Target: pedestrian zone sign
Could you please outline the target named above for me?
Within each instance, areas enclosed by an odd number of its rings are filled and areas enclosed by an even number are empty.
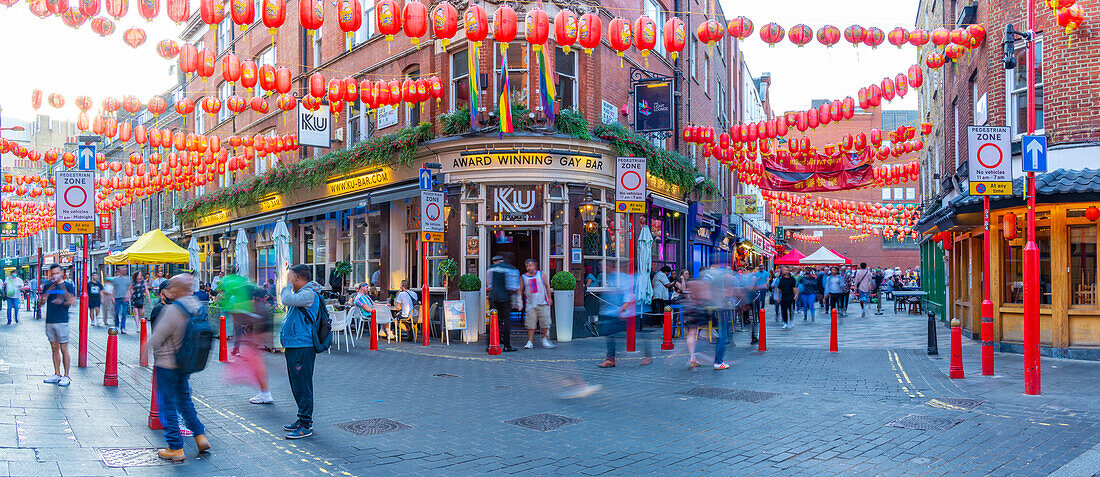
[[[1013,191],[1011,164],[1011,133],[1009,127],[993,126],[968,126],[967,130],[968,134],[969,165],[969,195],[1011,195]]]
[[[646,157],[617,157],[616,178],[616,211],[620,213],[645,213],[646,209],[647,177]]]
[[[444,194],[441,192],[421,191],[421,232],[430,232],[442,234],[445,228],[444,205]]]
[[[96,217],[94,189],[94,181],[95,171],[57,171],[55,179],[56,183],[56,231],[60,234],[94,234]]]

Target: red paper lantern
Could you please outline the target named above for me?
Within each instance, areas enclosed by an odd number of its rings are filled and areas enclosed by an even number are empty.
[[[178,44],[172,40],[165,39],[158,42],[156,49],[158,55],[165,59],[170,59],[178,55],[180,50]]]
[[[138,0],[137,3],[139,15],[148,21],[152,21],[159,14],[160,4],[160,0]]]
[[[128,0],[105,0],[105,8],[108,14],[117,20],[126,15],[128,8]]]
[[[876,27],[871,27],[866,30],[866,35],[863,42],[874,49],[881,44],[882,44],[885,38],[885,35],[882,30]]]
[[[234,94],[227,98],[225,104],[226,108],[235,114],[238,114],[246,109],[247,103],[243,98],[238,95]]]
[[[908,73],[907,77],[909,86],[913,88],[919,88],[923,83],[923,73],[921,67],[918,65],[911,65],[908,69]]]
[[[969,45],[970,40],[968,31],[964,28],[952,29],[949,34],[949,38],[950,42],[956,45],[965,47]]]
[[[430,87],[430,93],[431,97],[435,98],[438,105],[443,97],[445,92],[443,84],[439,77],[434,76],[429,79]]]
[[[343,100],[343,83],[341,79],[333,78],[328,81],[326,90],[328,99],[330,102]]]
[[[184,116],[189,114],[194,111],[194,104],[192,100],[184,98],[176,102],[174,108],[177,113]]]
[[[358,84],[354,78],[349,76],[344,78],[342,81],[342,87],[343,93],[342,100],[346,102],[352,103],[359,100]]]
[[[222,73],[222,79],[233,84],[240,79],[241,73],[241,63],[239,58],[234,53],[230,52],[225,54],[221,63]]]
[[[838,43],[841,37],[840,29],[832,25],[826,25],[818,30],[817,35],[818,42],[827,47],[831,47]]]
[[[243,30],[255,22],[256,15],[255,8],[255,2],[252,0],[231,0],[231,5],[230,12],[233,23],[239,26]]]
[[[568,55],[571,50],[572,45],[576,43],[578,31],[578,18],[575,13],[568,9],[562,9],[555,15],[554,22],[554,38],[557,45],[562,47],[563,51]]]
[[[730,36],[739,39],[744,39],[751,35],[754,29],[754,25],[751,20],[743,16],[735,18],[727,23],[727,29]]]
[[[632,33],[630,23],[625,18],[619,17],[615,17],[609,24],[609,42],[612,48],[616,51],[618,56],[623,57],[626,50],[630,48],[632,41]]]
[[[269,29],[269,33],[274,35],[279,27],[284,24],[286,17],[286,0],[263,0],[262,7],[262,11],[261,15],[263,24]]]
[[[428,13],[427,9],[423,4],[416,0],[410,0],[405,5],[402,11],[403,23],[403,30],[405,34],[409,38],[413,45],[419,48],[420,41],[420,37],[425,36],[428,28],[427,21]]]
[[[473,5],[464,12],[464,20],[466,37],[475,47],[479,47],[488,34],[488,25],[486,12],[479,5]]]
[[[972,49],[976,48],[982,44],[986,35],[986,31],[983,25],[979,24],[974,24],[967,27],[966,31],[969,34],[970,40],[967,46]]]
[[[536,7],[528,11],[525,16],[526,38],[527,42],[532,45],[533,51],[540,51],[548,39],[549,33],[549,18],[543,9]]]
[[[928,43],[930,39],[930,34],[926,30],[918,28],[909,33],[909,37],[908,40],[910,44],[914,46],[921,47]]]
[[[166,12],[170,19],[178,25],[186,21],[190,18],[190,0],[166,0]]]
[[[881,97],[887,101],[893,101],[895,94],[894,83],[892,79],[888,78],[884,78],[881,82]]]
[[[577,43],[584,49],[585,53],[590,54],[600,44],[602,33],[602,21],[595,13],[586,13],[579,18],[578,25],[578,36]]]
[[[220,110],[222,105],[220,99],[215,96],[206,96],[201,100],[201,104],[202,108],[208,115],[212,116]]]
[[[282,93],[277,97],[276,104],[278,108],[284,111],[290,111],[297,107],[297,100],[294,96],[287,93]]]
[[[664,47],[670,54],[671,59],[675,61],[685,46],[686,38],[686,28],[684,24],[680,19],[674,17],[667,20],[664,25],[663,34]]]
[[[926,54],[925,62],[928,67],[932,69],[937,69],[941,67],[945,64],[945,58],[943,54],[938,51],[933,51]]]
[[[791,28],[788,33],[788,39],[799,47],[802,47],[812,41],[814,37],[813,30],[805,24],[799,24],[792,27]]]
[[[79,0],[79,12],[86,17],[91,18],[96,17],[100,11],[100,0]],[[5,3],[9,6],[15,3],[13,2],[9,3]]]
[[[263,97],[259,96],[255,96],[251,98],[250,103],[251,108],[256,112],[262,114],[268,113],[269,109],[269,105],[267,101]]]
[[[292,73],[288,68],[284,67],[275,68],[275,89],[278,93],[285,94],[290,92],[292,85]]]
[[[643,57],[647,57],[652,49],[656,46],[656,23],[646,15],[642,15],[634,22],[633,29],[634,36],[633,41],[635,48],[638,49]]]
[[[242,86],[249,92],[255,87],[258,81],[258,68],[256,62],[250,59],[241,61],[241,70],[240,81]]]
[[[904,74],[900,73],[895,76],[893,80],[895,89],[895,93],[899,98],[903,98],[907,93],[909,88],[908,83],[908,77]]]
[[[937,28],[932,31],[930,41],[936,46],[942,46],[947,45],[950,41],[951,32],[945,28]]]
[[[898,27],[891,30],[887,35],[887,41],[900,49],[909,41],[909,32],[904,28]]]
[[[205,80],[214,74],[215,70],[216,57],[212,50],[208,49],[204,49],[198,53],[200,53],[198,57],[199,60],[198,69],[196,73]]]
[[[945,48],[945,54],[947,58],[952,60],[957,61],[965,55],[966,51],[966,47],[956,44],[952,43]]]
[[[271,65],[262,65],[258,71],[258,81],[261,88],[269,93],[275,91],[275,68]]]
[[[215,30],[224,18],[225,14],[224,7],[224,0],[200,0],[200,17],[203,22],[210,26],[210,29]],[[107,0],[109,6],[111,0]]]
[[[1017,218],[1016,214],[1011,212],[1006,214],[1002,217],[1002,227],[1003,235],[1006,240],[1012,240],[1016,238],[1017,234]],[[1097,209],[1097,215],[1100,219],[1100,209]]]
[[[98,17],[91,20],[91,30],[102,37],[110,36],[115,30],[115,26],[112,20],[102,17]]]
[[[759,34],[761,39],[772,47],[777,43],[782,41],[785,33],[783,27],[776,23],[772,22],[765,25],[761,28]]]
[[[299,0],[299,17],[301,26],[312,34],[323,26],[324,19],[325,4],[324,0]],[[382,7],[379,3],[379,13],[382,13]],[[384,0],[384,2],[388,1],[392,3],[393,0]]]
[[[166,111],[167,105],[166,101],[162,98],[158,96],[155,96],[149,100],[147,104],[147,109],[156,117],[162,113]]]
[[[866,29],[858,25],[851,25],[844,30],[844,38],[855,47],[864,42],[867,35]]]
[[[1085,211],[1085,216],[1088,220],[1096,222],[1100,218],[1100,209],[1095,206],[1089,206]]]
[[[433,33],[436,38],[441,39],[443,50],[449,45],[450,41],[457,33],[457,11],[453,5],[448,1],[444,0],[437,5],[431,13]]]
[[[494,12],[493,19],[493,34],[495,42],[507,44],[516,38],[517,31],[517,14],[510,6],[502,5]],[[505,44],[502,48],[508,48]]]

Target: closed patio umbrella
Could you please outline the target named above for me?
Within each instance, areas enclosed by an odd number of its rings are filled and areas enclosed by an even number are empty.
[[[275,244],[274,250],[275,254],[275,266],[276,296],[280,303],[279,291],[286,285],[286,281],[285,272],[289,269],[291,256],[289,242],[290,238],[290,234],[285,222],[281,219],[276,225],[272,237]]]
[[[248,246],[248,237],[246,232],[242,228],[238,232],[235,243],[235,256],[237,267],[237,274],[246,277],[250,277],[249,270],[250,266]]]

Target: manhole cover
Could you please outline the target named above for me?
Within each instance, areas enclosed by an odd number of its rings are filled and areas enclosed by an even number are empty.
[[[433,374],[433,377],[448,378],[457,378],[460,376],[444,373],[440,373],[438,374]]]
[[[159,458],[156,448],[95,448],[96,451],[106,466],[114,468],[148,466],[169,465],[174,462]]]
[[[582,420],[565,416],[557,415],[546,413],[542,413],[505,421],[505,423],[540,431],[549,431],[558,429],[565,426],[582,422]]]
[[[336,426],[350,433],[360,436],[375,435],[390,432],[412,429],[412,427],[403,423],[387,418],[375,418],[369,419],[353,421],[336,424]]]
[[[928,431],[945,431],[956,425],[960,421],[938,417],[912,414],[893,421],[887,424],[889,426],[901,428]]]
[[[744,402],[759,403],[779,395],[777,393],[712,387],[697,387],[675,393],[682,395],[707,398],[731,400]]]
[[[963,398],[938,398],[927,401],[926,404],[934,407],[956,410],[971,410],[984,403],[983,400]]]

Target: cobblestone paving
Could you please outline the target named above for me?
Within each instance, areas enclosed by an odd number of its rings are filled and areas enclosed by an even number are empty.
[[[1046,475],[1100,444],[1100,404],[1082,384],[1100,379],[1100,364],[1044,359],[1044,395],[1022,396],[1022,357],[998,353],[998,377],[981,377],[977,344],[965,342],[966,380],[946,380],[948,345],[946,329],[939,329],[941,355],[925,356],[925,317],[894,315],[859,317],[857,311],[840,322],[840,353],[828,353],[828,321],[798,322],[792,331],[779,330],[769,313],[769,352],[757,352],[745,333],[737,333],[726,357],[731,370],[688,369],[684,343],[677,340],[675,351],[658,351],[653,365],[640,367],[640,354],[623,354],[616,369],[595,368],[603,353],[602,338],[580,339],[557,347],[487,357],[481,344],[424,347],[407,343],[382,343],[379,352],[368,351],[366,339],[349,353],[341,350],[317,358],[315,437],[297,441],[284,441],[279,427],[295,419],[282,355],[267,356],[276,404],[261,407],[247,402],[256,390],[224,384],[220,362],[193,377],[197,405],[215,450],[196,459],[194,444],[186,443],[187,461],[177,465],[105,467],[99,452],[106,448],[151,448],[164,445],[159,432],[147,429],[150,371],[137,366],[137,335],[120,335],[120,387],[102,387],[105,328],[92,328],[88,369],[73,368],[73,384],[67,389],[41,383],[51,366],[41,322],[25,319],[18,325],[0,326],[0,475],[631,475],[683,475],[703,472],[730,475]],[[584,399],[560,400],[563,380],[580,378],[603,388]],[[908,429],[891,425],[900,419],[920,423],[955,423],[942,430]],[[658,349],[659,331],[639,334]],[[711,356],[714,347],[703,340],[698,351]],[[683,394],[699,387],[718,391]],[[519,419],[537,429],[509,423]]]

